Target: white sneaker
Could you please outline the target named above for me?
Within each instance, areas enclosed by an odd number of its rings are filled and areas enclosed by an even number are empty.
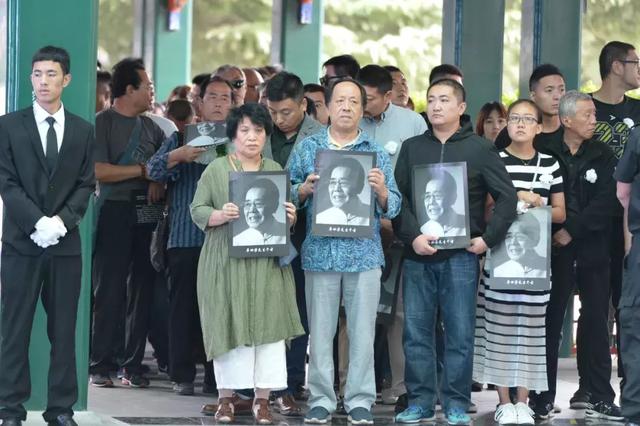
[[[515,406],[511,403],[506,403],[508,404],[499,405],[496,410],[494,418],[500,425],[517,424],[518,422],[518,418]]]
[[[534,412],[528,406],[528,405],[522,402],[518,402],[515,406],[515,410],[517,414],[517,424],[522,425],[534,425],[535,423],[533,416]]]

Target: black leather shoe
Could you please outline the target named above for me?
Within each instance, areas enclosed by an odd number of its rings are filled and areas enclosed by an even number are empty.
[[[78,424],[74,421],[72,416],[67,414],[63,414],[58,416],[55,420],[51,421],[48,422],[48,426],[78,426]]]
[[[4,418],[1,425],[4,426],[22,426],[22,422],[20,419],[14,418],[6,418],[5,420]]]

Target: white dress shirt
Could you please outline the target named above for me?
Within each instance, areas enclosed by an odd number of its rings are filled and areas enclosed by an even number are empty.
[[[55,120],[53,127],[56,132],[58,152],[59,152],[63,141],[65,120],[64,109],[62,104],[57,112],[52,115],[36,102],[34,102],[33,105],[34,116],[38,130],[43,150],[46,156],[46,151],[47,133],[50,126],[46,119],[51,115]]]

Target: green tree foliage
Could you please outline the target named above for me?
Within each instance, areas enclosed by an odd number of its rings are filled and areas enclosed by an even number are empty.
[[[121,59],[132,55],[132,44],[134,29],[134,21],[133,2],[130,0],[100,0],[99,5],[98,48],[98,58],[102,63],[105,69],[109,69]]]

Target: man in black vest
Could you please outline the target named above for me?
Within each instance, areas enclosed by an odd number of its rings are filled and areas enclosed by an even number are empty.
[[[48,404],[43,416],[49,425],[75,426],[72,408],[78,397],[75,352],[75,330],[77,309],[81,283],[81,247],[78,226],[86,210],[90,194],[94,191],[93,147],[94,143],[93,128],[89,123],[65,110],[61,101],[62,91],[71,81],[69,54],[63,49],[46,45],[33,56],[31,79],[36,101],[28,108],[0,117],[0,189],[5,211],[3,225],[0,283],[1,301],[0,328],[0,417],[4,426],[20,425],[27,418],[23,404],[30,397],[29,344],[35,308],[40,297],[47,314],[47,332],[52,347],[48,383]]]

